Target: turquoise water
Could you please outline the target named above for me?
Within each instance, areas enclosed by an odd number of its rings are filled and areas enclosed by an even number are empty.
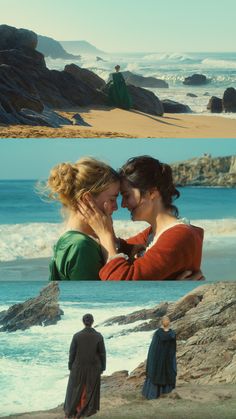
[[[0,204],[0,224],[11,224],[40,222],[46,222],[53,223],[61,221],[60,206],[57,202],[46,202],[42,200],[35,190],[36,180],[0,180],[0,186],[1,199]],[[213,188],[191,187],[179,188],[181,195],[176,204],[179,208],[181,216],[191,219],[213,219],[232,218],[236,217],[236,189],[226,188]],[[130,216],[128,211],[120,206],[120,198],[118,199],[119,209],[113,215],[115,220],[128,220]]]

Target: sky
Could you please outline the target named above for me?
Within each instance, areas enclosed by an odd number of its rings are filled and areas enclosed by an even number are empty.
[[[235,139],[147,139],[59,139],[0,139],[0,179],[46,179],[51,168],[58,163],[67,161],[76,162],[80,157],[87,156],[91,156],[105,161],[117,170],[129,158],[140,155],[147,154],[159,159],[164,162],[168,163],[185,160],[190,158],[202,156],[205,153],[209,153],[215,157],[219,156],[236,155],[236,144]]]
[[[236,9],[236,0],[217,1],[213,0],[144,0],[92,0],[88,1],[78,0],[0,0],[1,22],[12,26],[30,29],[39,34],[52,37],[57,40],[86,40],[105,52],[186,52],[235,51],[236,27],[235,23]]]

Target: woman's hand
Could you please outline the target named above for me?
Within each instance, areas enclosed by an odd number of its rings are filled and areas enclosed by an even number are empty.
[[[205,278],[201,270],[197,271],[199,272],[193,273],[192,271],[188,271],[188,270],[183,272],[175,278],[177,279],[175,280],[205,280]]]
[[[104,206],[104,212],[99,209],[94,201],[90,195],[86,195],[83,200],[79,204],[78,209],[82,216],[84,220],[94,231],[98,237],[101,245],[105,250],[104,254],[106,258],[113,256],[117,253],[116,250],[116,245],[112,219],[108,212],[108,205],[105,201]]]

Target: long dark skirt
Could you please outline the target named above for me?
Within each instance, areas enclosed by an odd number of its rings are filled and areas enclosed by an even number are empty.
[[[144,383],[142,391],[142,395],[147,399],[149,400],[158,398],[160,395],[170,393],[175,387],[175,385],[168,384],[164,385],[153,384],[149,378],[146,378],[145,382]]]
[[[82,368],[78,371],[71,371],[68,383],[65,401],[64,406],[65,415],[69,418],[75,417],[77,418],[91,416],[96,413],[99,409],[100,405],[100,369],[96,371],[91,367]]]

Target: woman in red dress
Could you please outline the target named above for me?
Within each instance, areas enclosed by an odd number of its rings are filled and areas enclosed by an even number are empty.
[[[100,271],[100,279],[105,280],[176,280],[182,272],[189,271],[193,273],[200,271],[202,252],[203,232],[201,228],[191,225],[178,217],[178,209],[173,203],[174,199],[179,197],[180,193],[174,186],[171,167],[150,156],[140,156],[128,160],[126,164],[120,169],[121,184],[122,206],[130,210],[132,221],[146,221],[150,226],[139,234],[126,240],[116,239],[113,228],[111,217],[101,212],[96,206],[93,200],[88,196],[85,204],[81,205],[80,210],[87,221],[96,233],[104,250],[106,263]]]

